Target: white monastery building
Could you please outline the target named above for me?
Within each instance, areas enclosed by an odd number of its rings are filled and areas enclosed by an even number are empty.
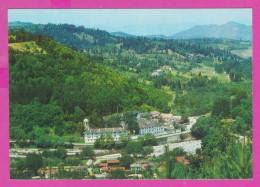
[[[139,134],[142,135],[143,135],[147,133],[157,134],[165,132],[164,131],[164,125],[163,123],[159,123],[157,119],[148,120],[144,119],[140,119],[139,122],[139,129],[140,127]]]
[[[121,128],[122,127],[114,128],[107,128],[91,129],[88,124],[88,120],[86,118],[84,121],[86,129],[85,132],[85,143],[94,143],[97,139],[101,137],[101,135],[105,135],[105,136],[109,134],[114,138],[114,141],[119,141],[121,133],[122,134],[126,134],[127,136],[128,132],[127,129],[125,127]]]
[[[120,135],[123,134],[128,134],[128,131],[124,128],[106,128],[92,129],[88,128],[85,132],[85,143],[92,143],[96,141],[97,139],[101,137],[101,135],[105,135],[105,136],[109,134],[114,138],[114,141],[119,141],[120,139]]]

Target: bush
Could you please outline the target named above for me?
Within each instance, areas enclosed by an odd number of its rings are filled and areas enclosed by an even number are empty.
[[[83,164],[82,160],[78,159],[66,159],[65,161],[65,165],[68,166],[76,166],[83,165]]]
[[[55,155],[53,156],[61,159],[65,159],[66,158],[66,154],[67,152],[65,148],[64,147],[60,147],[55,151],[54,151],[53,155]]]
[[[130,154],[136,155],[138,154],[142,154],[143,152],[143,147],[141,143],[139,142],[129,142],[126,147],[126,149],[125,147],[127,153]]]
[[[127,154],[123,154],[121,158],[119,159],[120,161],[120,166],[125,167],[127,169],[131,168],[130,167],[130,164],[133,164],[134,162],[134,158]]]
[[[146,146],[145,148],[144,146],[143,155],[145,156],[149,155],[154,152],[153,146]]]
[[[210,132],[210,128],[214,128],[213,125],[213,119],[211,117],[203,118],[205,117],[200,117],[197,121],[192,127],[191,130],[192,136],[194,136],[196,138],[201,139],[208,135]]]
[[[46,158],[52,158],[53,156],[53,152],[46,149],[44,149],[42,153],[42,156]]]
[[[94,174],[99,174],[100,173],[100,169],[98,168],[94,168],[93,171]]]
[[[91,158],[92,160],[94,158],[95,154],[93,148],[91,146],[87,146],[83,148],[80,154],[80,155],[82,158],[87,157]]]
[[[126,179],[125,171],[124,170],[116,169],[118,170],[113,170],[111,173],[111,179]]]
[[[144,137],[144,146],[153,145],[157,145],[157,143],[155,135],[150,133],[146,133]]]

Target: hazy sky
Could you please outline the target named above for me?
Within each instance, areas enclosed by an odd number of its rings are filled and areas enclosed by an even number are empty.
[[[95,28],[104,29],[110,32],[122,31],[131,34],[141,35],[152,34],[161,34],[170,35],[189,28],[195,25],[214,24],[224,24],[230,21],[233,21],[248,25],[252,25],[252,9],[9,9],[8,14],[8,22],[16,21],[38,23],[44,24],[51,23],[68,23],[78,25],[83,25],[89,28]]]

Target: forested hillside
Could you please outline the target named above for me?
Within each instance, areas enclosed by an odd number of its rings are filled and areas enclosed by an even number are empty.
[[[108,32],[97,29],[85,28],[81,26],[76,27],[75,25],[66,24],[62,24],[56,25],[57,24],[35,25],[28,25],[16,24],[12,24],[10,25],[9,26],[9,30],[19,30],[22,28],[27,32],[29,32],[37,34],[41,34],[46,36],[50,36],[54,39],[53,40],[58,42],[69,47],[71,47],[75,49],[82,49],[87,48],[91,46],[102,46],[108,43],[115,43],[116,39],[112,37],[111,36]]]
[[[220,96],[230,98],[230,89],[240,86],[250,95],[252,87],[252,58],[243,58],[236,55],[231,52],[233,50],[250,49],[253,43],[241,41],[207,38],[199,39],[181,40],[151,39],[143,37],[136,37],[112,36],[108,32],[94,29],[90,29],[67,24],[48,24],[46,25],[32,25],[23,27],[26,31],[51,36],[56,41],[68,46],[79,53],[72,52],[83,58],[80,54],[85,56],[88,61],[95,62],[102,65],[124,77],[124,80],[132,80],[131,84],[137,85],[142,84],[142,88],[147,89],[157,88],[170,95],[149,99],[141,94],[141,96],[134,96],[137,94],[132,94],[133,101],[128,103],[123,98],[119,103],[112,105],[104,98],[117,98],[117,95],[123,97],[125,92],[121,90],[119,91],[113,87],[114,92],[103,97],[100,91],[89,94],[89,90],[84,91],[88,96],[83,97],[77,92],[80,99],[73,97],[73,93],[65,96],[63,93],[65,89],[71,89],[79,87],[85,89],[85,84],[91,84],[91,82],[83,83],[80,78],[71,75],[70,83],[66,82],[69,86],[62,88],[63,92],[57,89],[52,91],[56,98],[65,98],[58,103],[67,111],[72,114],[76,106],[78,106],[89,115],[93,112],[92,108],[83,110],[87,103],[80,101],[87,97],[90,101],[94,102],[91,98],[93,94],[100,95],[100,103],[97,108],[104,108],[102,112],[97,112],[103,116],[118,111],[122,111],[126,105],[129,108],[136,109],[149,110],[152,105],[165,112],[171,109],[174,114],[181,115],[198,115],[210,112],[216,99]],[[25,41],[23,31],[15,32],[18,27],[10,27],[9,41],[14,43]],[[67,48],[64,52],[60,51],[57,53],[49,48],[55,61],[58,53],[67,61],[72,51]],[[160,76],[152,76],[152,72],[158,69],[162,69],[165,73]],[[75,100],[73,105],[68,106],[66,99]],[[44,54],[47,50],[40,44],[39,50]],[[148,95],[160,91],[146,91]],[[69,61],[66,65],[71,69]],[[14,48],[18,48],[16,44],[13,44]],[[26,43],[22,43],[23,49]],[[102,87],[105,93],[106,88]],[[141,101],[146,102],[145,106]],[[16,35],[12,36],[13,31]],[[32,51],[30,46],[27,47]],[[106,105],[103,100],[108,103]],[[84,66],[82,70],[84,73]]]
[[[154,108],[162,111],[169,112],[168,101],[171,97],[162,91],[151,87],[141,85],[110,70],[92,61],[80,54],[54,41],[50,38],[42,35],[34,35],[21,30],[9,32],[9,46],[16,46],[15,51],[13,47],[9,47],[9,55],[10,105],[10,132],[11,138],[20,130],[26,133],[30,133],[36,125],[42,128],[49,127],[53,129],[56,134],[60,135],[73,133],[83,128],[81,122],[86,116],[90,119],[93,127],[104,127],[102,121],[104,116],[118,112],[133,110],[137,110],[148,111]],[[19,45],[13,45],[18,43],[23,45],[29,50],[20,50]],[[34,42],[35,50],[32,52],[28,43]]]

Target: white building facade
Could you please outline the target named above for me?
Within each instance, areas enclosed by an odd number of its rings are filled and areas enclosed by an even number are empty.
[[[101,137],[101,135],[105,135],[106,136],[110,134],[114,139],[114,141],[119,141],[120,139],[120,135],[123,134],[128,134],[128,131],[124,128],[108,128],[92,129],[88,128],[85,132],[85,143],[94,143],[97,139]]]
[[[156,70],[152,72],[152,76],[159,76],[163,74],[164,73],[163,70],[159,69],[157,70]]]
[[[139,134],[142,135],[143,135],[147,133],[156,134],[163,133],[165,130],[164,124],[163,123],[159,123],[157,119],[150,120],[142,119],[139,122],[139,129],[140,127]]]

